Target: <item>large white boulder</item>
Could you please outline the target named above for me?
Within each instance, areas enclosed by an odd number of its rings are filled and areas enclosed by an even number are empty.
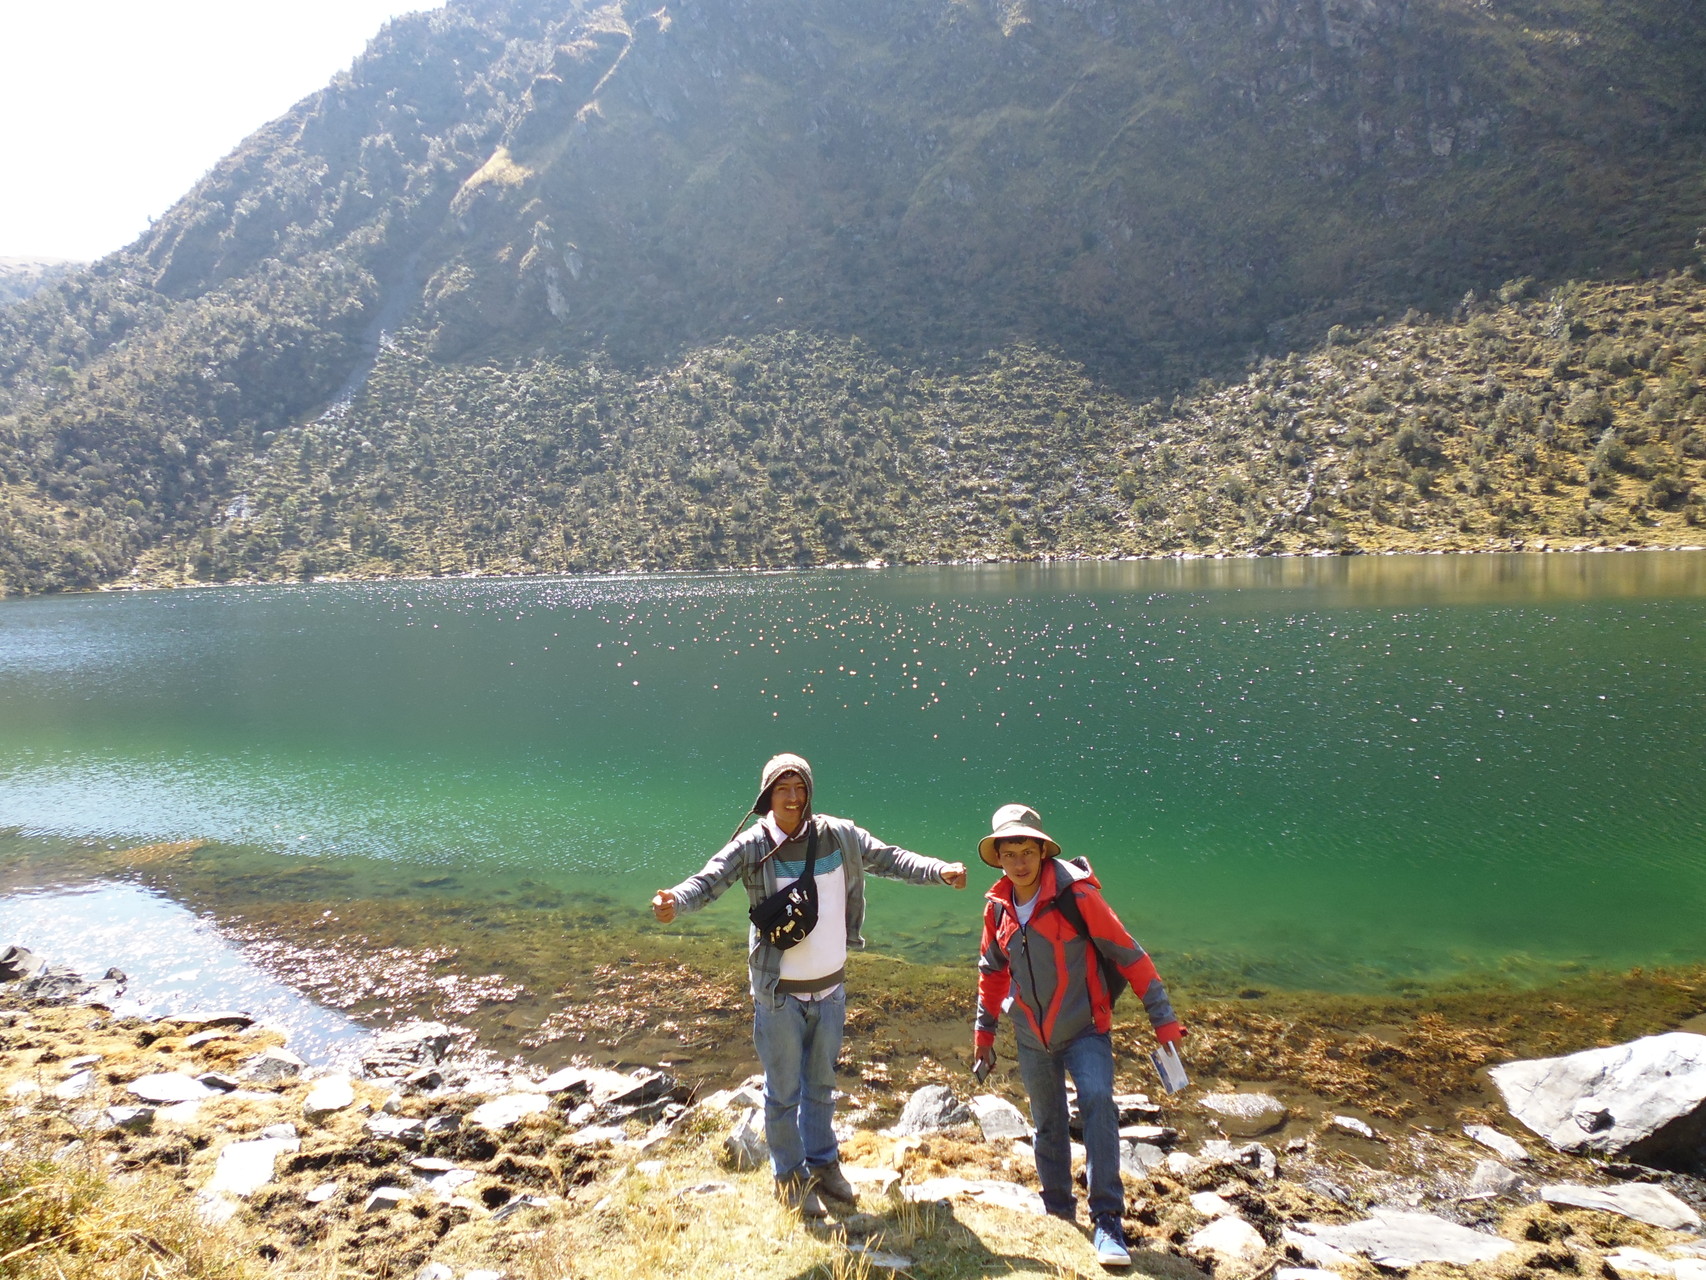
[[[1673,1031],[1609,1048],[1590,1050],[1559,1058],[1519,1061],[1493,1068],[1490,1073],[1513,1116],[1559,1150],[1617,1156],[1650,1165],[1688,1167],[1706,1155],[1706,1035]]]

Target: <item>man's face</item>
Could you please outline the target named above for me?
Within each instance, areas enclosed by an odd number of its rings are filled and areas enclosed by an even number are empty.
[[[808,790],[804,781],[798,774],[790,772],[782,775],[773,786],[770,794],[771,814],[777,825],[785,832],[791,835],[798,827],[804,815],[808,798]]]
[[[1031,837],[1017,837],[997,841],[996,853],[1003,872],[1013,884],[1017,898],[1022,901],[1027,900],[1034,892],[1038,884],[1043,857],[1043,849],[1040,841]]]

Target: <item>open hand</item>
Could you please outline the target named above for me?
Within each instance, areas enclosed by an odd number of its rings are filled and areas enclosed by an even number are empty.
[[[659,922],[666,924],[672,922],[676,915],[676,901],[675,894],[670,890],[659,890],[652,899],[651,904],[654,915]]]

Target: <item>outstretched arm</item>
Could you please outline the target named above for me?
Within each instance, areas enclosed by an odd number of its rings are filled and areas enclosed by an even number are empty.
[[[854,826],[853,831],[865,869],[876,874],[919,884],[946,884],[956,889],[963,889],[967,881],[967,872],[964,863],[949,863],[881,842],[861,827]]]
[[[742,842],[733,840],[709,860],[700,872],[672,888],[658,890],[650,903],[655,917],[661,923],[671,923],[678,913],[692,912],[714,900],[731,884],[740,878],[742,867]]]

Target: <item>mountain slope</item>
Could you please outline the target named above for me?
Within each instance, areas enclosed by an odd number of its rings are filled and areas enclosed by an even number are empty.
[[[1156,497],[1134,515],[1130,459],[1170,397],[1204,373],[1233,376],[1251,351],[1308,350],[1333,322],[1368,326],[1413,304],[1442,313],[1513,278],[1625,277],[1686,264],[1706,212],[1706,7],[1700,3],[1422,0],[1010,0],[695,0],[663,7],[471,0],[390,24],[350,72],[250,139],[129,250],[0,313],[0,574],[14,591],[89,585],[148,562],[270,575],[359,562],[345,508],[386,525],[383,492],[328,499],[311,460],[288,455],[297,440],[384,439],[396,459],[467,451],[465,488],[422,481],[411,499],[426,524],[465,520],[459,563],[518,558],[476,507],[521,510],[573,491],[602,535],[521,564],[732,563],[988,553],[990,538],[922,521],[908,506],[934,468],[949,487],[971,482],[970,457],[942,439],[926,403],[940,388],[1023,382],[1025,404],[974,391],[976,431],[1002,431],[1010,474],[1045,486],[1071,547],[1089,554],[1168,545],[1173,500]],[[765,483],[852,482],[855,494],[802,497],[799,529],[768,548],[682,520],[710,489],[694,465],[764,471],[755,441],[774,429],[797,465]],[[345,555],[285,546],[226,554],[234,526],[301,529],[304,506],[338,512]],[[609,440],[648,434],[674,442],[640,450],[667,478],[651,506],[610,490]],[[692,412],[642,392],[730,362],[750,361],[758,375]],[[482,396],[526,464],[481,472],[488,445],[431,438],[432,430],[480,436]],[[692,433],[724,418],[745,424],[701,458]],[[1296,452],[1279,422],[1246,423],[1261,449]],[[1032,553],[1056,540],[1001,528],[996,545]],[[836,512],[889,504],[859,535]],[[1247,481],[1280,503],[1287,479],[1264,472]]]

